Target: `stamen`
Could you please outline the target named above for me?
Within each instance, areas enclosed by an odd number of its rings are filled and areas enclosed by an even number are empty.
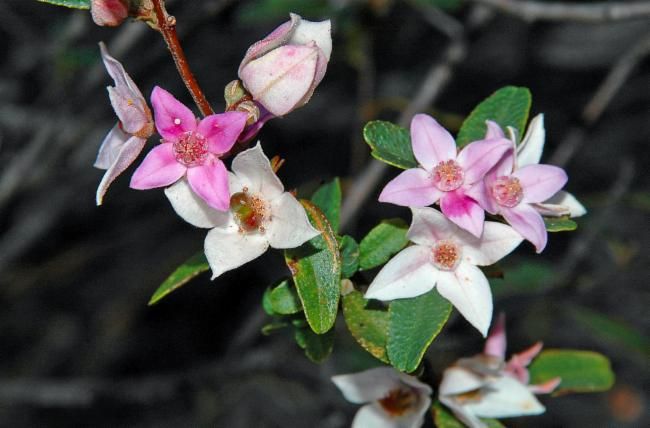
[[[510,208],[517,206],[520,203],[524,196],[522,187],[518,178],[511,176],[501,176],[496,179],[492,187],[492,194],[498,204]]]
[[[193,132],[187,132],[173,144],[174,155],[177,161],[188,167],[203,165],[208,155],[208,144],[206,139],[200,134]]]
[[[460,187],[464,181],[464,170],[458,165],[456,161],[451,159],[446,161],[441,161],[433,170],[432,177],[434,184],[439,190],[446,191],[453,191]]]
[[[378,401],[381,406],[389,415],[397,417],[409,412],[412,411],[417,404],[418,398],[415,392],[409,388],[397,388],[389,392],[388,395]]]
[[[433,265],[442,270],[449,271],[454,270],[460,261],[462,250],[460,246],[451,240],[443,240],[436,243],[432,250]]]
[[[265,202],[257,196],[248,194],[246,190],[232,195],[230,201],[230,208],[234,215],[235,220],[239,226],[241,232],[250,232],[257,231],[264,234],[266,230],[264,224],[269,220],[267,207]]]

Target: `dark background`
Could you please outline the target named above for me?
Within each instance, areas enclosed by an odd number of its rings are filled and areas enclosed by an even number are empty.
[[[158,34],[139,22],[129,22],[116,29],[95,27],[87,11],[73,11],[27,0],[4,0],[0,10],[0,426],[91,426],[348,427],[357,407],[346,402],[329,380],[330,375],[363,369],[374,361],[352,341],[341,318],[338,322],[334,355],[320,367],[307,360],[286,331],[265,338],[258,331],[269,319],[259,306],[263,291],[273,280],[288,273],[278,250],[212,282],[205,274],[151,308],[146,305],[150,295],[175,267],[201,248],[205,231],[192,228],[176,216],[161,191],[135,191],[128,188],[129,172],[114,183],[101,207],[94,206],[95,189],[103,172],[91,167],[100,142],[115,120],[105,89],[111,83],[100,61],[97,43],[103,39],[145,93],[160,84],[190,106],[191,101]],[[308,105],[280,120],[271,120],[259,134],[269,155],[279,154],[288,161],[279,173],[286,185],[306,195],[324,180],[341,175],[345,193],[370,160],[360,132],[367,119],[395,120],[414,97],[427,89],[421,85],[431,66],[445,60],[450,43],[465,50],[449,64],[450,77],[423,109],[454,130],[476,103],[507,83],[531,87],[534,113],[546,113],[547,140],[544,161],[566,166],[570,177],[568,187],[590,210],[575,233],[551,234],[546,252],[537,257],[527,243],[505,261],[506,280],[494,280],[495,310],[508,313],[509,352],[518,351],[540,339],[549,347],[591,349],[609,355],[618,379],[609,393],[543,398],[548,412],[540,417],[505,420],[507,426],[550,427],[648,427],[649,347],[649,226],[650,60],[650,19],[598,23],[529,21],[465,3],[442,14],[427,4],[453,5],[455,1],[169,1],[190,64],[215,110],[223,109],[222,88],[233,78],[246,48],[288,18],[288,3],[310,20],[333,18],[334,48],[327,75]],[[456,314],[426,354],[435,378],[454,359],[480,352],[483,339]],[[377,203],[378,185],[345,230],[359,239],[381,218],[398,215],[409,221],[408,210]],[[627,65],[610,102],[595,101],[595,110],[584,112],[608,74]],[[392,168],[379,185],[398,173]]]

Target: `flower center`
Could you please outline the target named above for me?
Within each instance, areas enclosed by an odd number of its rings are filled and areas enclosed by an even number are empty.
[[[443,240],[436,243],[432,250],[433,262],[436,267],[442,270],[450,271],[455,269],[459,262],[461,257],[461,247],[453,241],[449,240]]]
[[[409,388],[398,388],[393,390],[392,390],[383,398],[378,401],[382,408],[391,416],[400,416],[412,410],[415,406],[417,404],[418,398],[415,392]]]
[[[501,176],[496,179],[492,187],[492,194],[499,205],[511,208],[517,206],[523,198],[523,190],[519,180],[515,177],[509,176]]]
[[[433,170],[433,182],[437,188],[443,191],[453,191],[460,187],[464,181],[464,170],[458,165],[456,161],[451,159],[446,161],[441,161]]]
[[[208,144],[206,139],[203,135],[190,131],[182,135],[178,140],[173,143],[173,149],[176,160],[180,163],[188,167],[202,165],[208,156]]]
[[[259,231],[263,233],[265,230],[263,224],[268,216],[268,212],[266,204],[262,199],[255,195],[250,195],[245,187],[244,191],[232,194],[230,201],[230,208],[236,221],[240,228],[240,232],[246,232]]]

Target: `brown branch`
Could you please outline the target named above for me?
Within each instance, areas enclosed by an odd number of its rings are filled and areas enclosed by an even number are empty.
[[[646,1],[628,2],[630,1],[588,3],[566,2],[545,2],[530,0],[472,0],[475,2],[521,18],[527,21],[545,20],[552,21],[572,21],[593,22],[614,21],[650,17],[650,2]]]
[[[164,4],[164,0],[152,0],[157,20],[157,27],[164,39],[170,51],[178,71],[180,75],[196,104],[203,115],[206,116],[215,113],[207,100],[193,74],[190,69],[188,62],[177,36],[176,29],[176,22],[175,18],[167,13]]]

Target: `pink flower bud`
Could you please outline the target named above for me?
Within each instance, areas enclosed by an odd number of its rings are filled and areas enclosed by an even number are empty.
[[[123,22],[128,16],[128,0],[91,0],[91,6],[90,4],[92,18],[95,23],[100,26],[117,26]]]
[[[307,21],[295,14],[291,14],[291,20],[281,25],[264,39],[253,44],[248,50],[239,68],[239,77],[250,94],[271,113],[276,116],[282,116],[307,103],[318,85],[324,76],[331,53],[332,46],[330,21],[314,22]]]

